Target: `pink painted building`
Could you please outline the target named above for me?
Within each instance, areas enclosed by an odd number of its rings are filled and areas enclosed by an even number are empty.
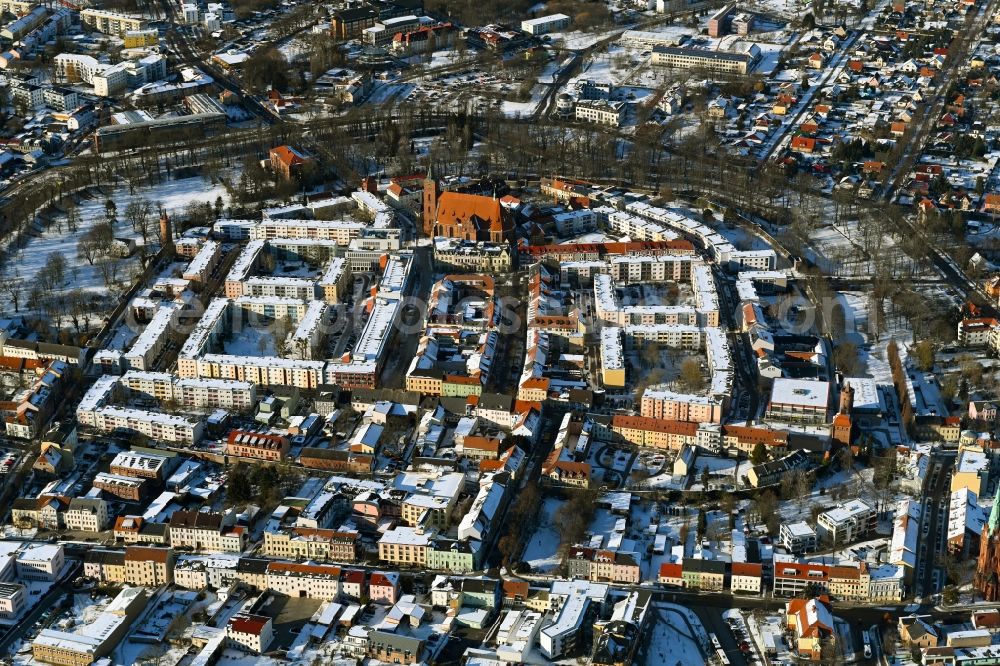
[[[369,582],[369,597],[371,602],[378,603],[384,603],[390,605],[394,605],[398,599],[400,590],[398,573],[392,572],[373,572],[370,577]]]

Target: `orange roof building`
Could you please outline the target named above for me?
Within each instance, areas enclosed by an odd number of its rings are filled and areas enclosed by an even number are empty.
[[[424,184],[423,205],[423,224],[425,234],[432,237],[440,236],[478,242],[511,243],[514,238],[514,224],[512,214],[496,197],[452,191],[443,191],[429,168]]]

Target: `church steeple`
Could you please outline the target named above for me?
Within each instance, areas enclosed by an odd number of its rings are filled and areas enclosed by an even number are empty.
[[[440,187],[433,174],[433,163],[429,161],[427,172],[424,180],[423,193],[423,200],[422,215],[423,229],[426,236],[430,237],[434,237],[434,227],[437,216],[438,200],[440,196]]]

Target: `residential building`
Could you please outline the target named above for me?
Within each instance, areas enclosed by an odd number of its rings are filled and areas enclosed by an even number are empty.
[[[785,606],[786,626],[793,632],[795,641],[795,653],[805,659],[816,661],[830,654],[836,643],[836,634],[831,611],[825,598],[813,598],[809,599],[793,599]]]
[[[241,612],[231,617],[226,626],[225,633],[228,643],[237,649],[257,655],[263,654],[273,639],[273,623],[270,617]]]
[[[70,501],[69,507],[64,515],[66,529],[79,531],[96,532],[104,531],[108,527],[109,518],[107,504],[102,498],[75,498]]]
[[[780,525],[778,543],[790,552],[797,555],[802,555],[816,550],[818,542],[817,532],[804,521],[799,521],[791,523],[784,522]]]
[[[777,460],[766,462],[752,467],[747,475],[751,485],[756,488],[772,485],[778,482],[782,476],[794,470],[807,470],[809,466],[809,455],[803,451],[799,450]]]
[[[297,527],[283,532],[265,531],[261,552],[264,556],[289,559],[352,562],[357,560],[359,533],[324,529]]]
[[[206,513],[188,510],[175,511],[170,517],[169,526],[170,544],[172,548],[211,552],[242,552],[246,543],[246,534],[243,527],[227,525],[226,515],[218,513]]]
[[[562,30],[570,25],[571,21],[570,17],[564,14],[552,14],[531,19],[521,21],[521,30],[533,36],[538,36]]]
[[[930,615],[915,615],[900,616],[897,622],[897,629],[900,640],[904,646],[920,648],[936,647],[939,641],[940,633],[935,621]]]
[[[125,549],[124,560],[124,582],[133,585],[148,587],[158,587],[171,584],[173,580],[174,556],[171,548],[131,545]]]
[[[718,591],[725,589],[726,569],[726,563],[721,561],[690,558],[684,558],[682,565],[682,573],[683,587],[691,589],[711,591]]]
[[[87,8],[80,11],[79,16],[82,24],[102,33],[120,36],[124,37],[128,32],[145,30],[145,20],[116,12],[93,8]]]
[[[762,590],[763,572],[763,568],[761,564],[757,563],[748,563],[734,562],[731,564],[730,579],[730,589],[735,594],[739,593],[746,594],[761,594]]]
[[[576,120],[615,127],[620,127],[624,120],[627,106],[625,101],[598,100],[578,100],[574,107],[574,116]]]
[[[621,552],[614,550],[604,550],[575,546],[567,553],[567,568],[571,577],[597,581],[638,584],[642,578],[640,569],[641,557],[635,552]]]
[[[403,526],[398,526],[385,532],[378,542],[379,559],[386,562],[404,565],[425,565],[427,556],[427,551],[431,543],[431,536],[422,529]]]
[[[754,69],[761,59],[761,51],[756,45],[752,45],[746,52],[741,53],[722,51],[715,51],[697,48],[670,46],[653,46],[651,64],[676,69],[700,69],[721,74],[735,74],[744,75],[748,74]]]
[[[873,531],[877,525],[877,514],[873,506],[860,499],[854,499],[822,513],[817,518],[817,532],[820,539],[825,543],[835,546],[848,544],[858,540]]]

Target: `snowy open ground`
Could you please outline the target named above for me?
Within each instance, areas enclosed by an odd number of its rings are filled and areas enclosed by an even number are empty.
[[[538,526],[525,547],[522,559],[532,567],[532,571],[538,573],[549,573],[558,569],[560,562],[558,551],[559,545],[559,536],[554,521],[554,514],[562,503],[558,498],[547,498],[543,501],[538,521]]]
[[[106,293],[105,283],[97,265],[91,266],[86,260],[78,258],[77,245],[82,236],[97,224],[106,220],[105,203],[109,199],[116,203],[118,219],[113,224],[115,237],[132,239],[140,246],[142,242],[140,233],[134,230],[124,218],[124,212],[132,198],[142,198],[153,204],[160,204],[173,218],[178,218],[186,206],[193,202],[206,202],[213,205],[219,196],[228,203],[228,193],[221,183],[212,183],[200,176],[167,181],[138,190],[135,196],[130,195],[126,186],[104,191],[93,189],[79,203],[80,226],[76,232],[71,232],[63,225],[61,232],[53,225],[28,241],[27,245],[9,261],[8,272],[20,278],[27,290],[35,283],[49,256],[54,253],[62,254],[66,258],[67,268],[63,284],[57,287],[57,292],[78,289],[100,296]],[[138,259],[134,256],[126,259],[119,276],[130,276],[129,271],[137,271],[139,267]],[[0,308],[7,313],[13,313],[13,305],[7,293],[0,295]],[[154,219],[150,243],[157,242],[158,226]]]
[[[657,603],[653,609],[653,620],[648,629],[650,638],[646,653],[645,665],[650,666],[687,666],[691,664],[705,663],[705,657],[699,645],[705,640],[704,629],[690,610],[673,604]]]

